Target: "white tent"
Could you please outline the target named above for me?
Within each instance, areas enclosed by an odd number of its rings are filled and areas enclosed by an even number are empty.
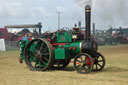
[[[5,42],[5,40],[4,39],[0,39],[0,51],[6,51]]]

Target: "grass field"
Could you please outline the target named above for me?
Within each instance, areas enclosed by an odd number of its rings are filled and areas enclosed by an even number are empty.
[[[105,56],[106,60],[106,65],[103,71],[99,72],[94,72],[87,74],[79,74],[74,70],[73,65],[71,62],[70,65],[63,70],[49,71],[42,72],[38,72],[30,71],[27,67],[25,63],[21,64],[18,63],[19,50],[16,50],[4,52],[0,52],[0,85],[128,85],[128,45],[120,45],[118,46],[105,46],[99,47],[99,52],[100,52]]]

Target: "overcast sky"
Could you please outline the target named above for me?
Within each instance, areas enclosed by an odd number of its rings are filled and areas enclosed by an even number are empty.
[[[0,27],[4,27],[5,25],[30,24],[35,24],[39,22],[42,22],[43,28],[41,28],[45,31],[49,30],[54,31],[58,28],[57,21],[57,13],[55,13],[59,10],[62,11],[61,18],[61,27],[73,27],[75,22],[76,24],[78,21],[82,21],[82,26],[84,26],[84,7],[88,2],[88,1],[90,2],[91,0],[0,0]],[[108,26],[111,25],[114,27],[120,27],[120,26],[124,27],[128,27],[127,23],[128,19],[128,13],[127,8],[128,10],[128,5],[127,0],[92,0],[92,21],[96,23],[96,29],[108,29]]]

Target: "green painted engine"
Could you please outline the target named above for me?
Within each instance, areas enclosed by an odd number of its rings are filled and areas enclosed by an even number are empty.
[[[66,67],[71,61],[71,59],[74,59],[74,62],[73,60],[75,70],[79,73],[88,73],[92,71],[100,71],[104,68],[105,64],[105,59],[103,55],[101,53],[97,52],[98,48],[97,43],[96,43],[94,38],[90,36],[90,22],[91,8],[90,6],[86,6],[86,28],[85,37],[81,38],[79,35],[79,32],[78,34],[74,34],[74,33],[67,30],[60,30],[56,32],[52,33],[44,33],[42,37],[33,39],[29,39],[28,37],[23,37],[19,42],[20,47],[20,51],[21,51],[19,59],[19,60],[21,64],[24,60],[26,64],[31,70],[38,71],[44,71],[50,69],[62,69]]]

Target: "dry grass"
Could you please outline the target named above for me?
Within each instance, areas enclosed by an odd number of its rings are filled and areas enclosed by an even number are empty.
[[[117,46],[104,46],[99,48],[99,51],[105,56],[106,60],[106,65],[103,71],[99,72],[93,72],[89,74],[79,74],[73,69],[73,65],[71,62],[70,65],[68,67],[63,70],[57,71],[36,72],[30,71],[27,67],[25,63],[21,64],[18,63],[18,59],[17,58],[19,55],[19,51],[16,50],[4,52],[0,52],[0,85],[128,85],[128,45],[121,45]]]

